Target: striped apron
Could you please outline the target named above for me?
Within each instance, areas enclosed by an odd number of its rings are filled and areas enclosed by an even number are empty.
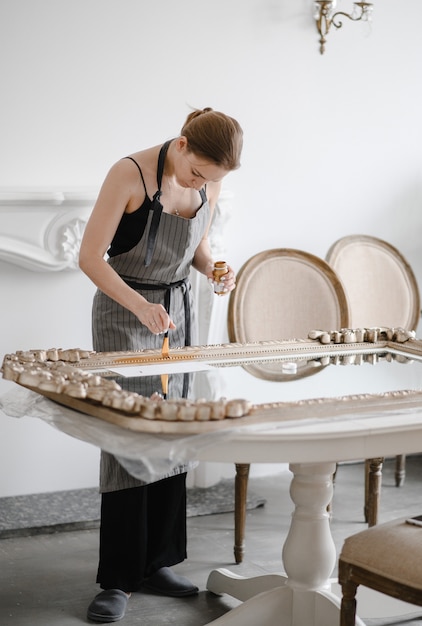
[[[127,252],[111,257],[107,261],[119,275],[149,301],[169,306],[169,314],[177,329],[169,331],[169,339],[170,347],[184,346],[190,342],[190,338],[186,336],[189,326],[194,326],[191,287],[188,278],[195,252],[207,228],[210,217],[210,207],[202,190],[202,204],[193,218],[189,219],[162,212],[156,233],[154,250],[148,266],[144,262],[147,255],[148,239],[154,212],[150,212],[144,234],[138,244]],[[161,349],[164,335],[153,335],[134,315],[98,289],[94,297],[92,314],[93,348],[97,351],[126,351],[148,349]],[[101,451],[100,492],[108,492],[142,485],[146,483],[130,475],[111,454]],[[125,388],[147,396],[161,389],[160,377],[156,381],[147,379],[140,386],[139,379],[134,379],[137,388],[131,388],[131,379],[124,379]],[[169,397],[183,395],[181,377],[169,376]],[[186,471],[187,466],[179,466],[160,479]],[[190,324],[185,325],[186,312],[192,313]]]

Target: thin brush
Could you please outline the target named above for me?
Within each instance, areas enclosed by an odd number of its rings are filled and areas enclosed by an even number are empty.
[[[161,374],[161,381],[163,398],[167,400],[168,390],[168,381],[169,377],[168,374]],[[168,330],[164,336],[163,340],[162,351],[162,358],[169,358],[169,345]]]

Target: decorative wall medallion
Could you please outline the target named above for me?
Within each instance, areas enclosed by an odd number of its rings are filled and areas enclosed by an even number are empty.
[[[51,271],[74,270],[78,268],[78,252],[84,228],[93,206],[96,197],[94,192],[79,192],[16,190],[0,190],[0,260],[6,261],[33,271]]]

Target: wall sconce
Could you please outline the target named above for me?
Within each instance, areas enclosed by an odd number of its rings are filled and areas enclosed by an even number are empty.
[[[338,29],[342,27],[343,23],[341,19],[342,16],[354,21],[371,21],[373,4],[365,1],[358,1],[354,2],[353,12],[350,14],[340,11],[335,11],[337,0],[314,0],[315,11],[314,15],[316,22],[317,28],[320,35],[320,53],[323,54],[325,50],[326,38],[329,32],[331,25]]]

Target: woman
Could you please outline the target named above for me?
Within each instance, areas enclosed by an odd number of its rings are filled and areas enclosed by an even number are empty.
[[[162,347],[163,333],[169,332],[170,346],[190,345],[192,332],[191,295],[188,277],[191,266],[211,279],[214,264],[207,238],[212,213],[219,195],[222,180],[230,171],[239,168],[243,134],[238,122],[224,114],[207,108],[194,111],[188,116],[179,136],[163,144],[132,154],[113,165],[106,177],[85,230],[80,252],[80,267],[98,287],[93,304],[93,346],[96,351],[123,351]],[[142,587],[170,596],[194,595],[199,590],[187,578],[176,575],[169,567],[186,559],[186,468],[177,468],[171,475],[151,484],[145,484],[127,473],[113,456],[103,451],[101,455],[100,490],[102,494],[99,565],[97,579],[103,591],[95,597],[88,610],[88,619],[99,622],[115,622],[124,616],[129,595]],[[235,288],[235,275],[230,266],[224,284],[225,294]]]

